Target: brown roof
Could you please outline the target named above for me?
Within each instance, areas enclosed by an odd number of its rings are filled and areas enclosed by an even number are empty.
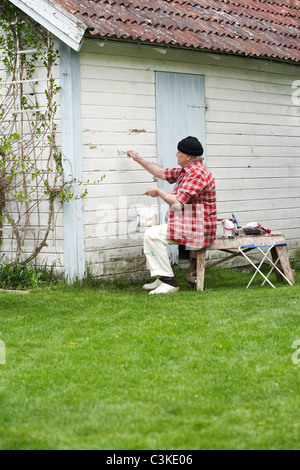
[[[56,0],[61,6],[83,21],[87,26],[89,35],[110,38],[124,39],[193,48],[245,55],[249,56],[288,59],[295,61],[300,61],[300,0],[246,0],[132,0]]]

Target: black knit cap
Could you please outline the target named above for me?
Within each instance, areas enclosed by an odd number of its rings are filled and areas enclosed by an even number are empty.
[[[179,142],[177,147],[179,151],[187,155],[196,156],[202,156],[203,154],[203,148],[201,144],[197,138],[192,136],[189,136]]]

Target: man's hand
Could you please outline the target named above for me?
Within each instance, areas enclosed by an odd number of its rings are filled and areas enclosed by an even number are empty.
[[[156,197],[160,196],[160,192],[159,188],[155,187],[149,187],[145,193],[143,195],[151,196],[152,197]]]
[[[136,161],[136,160],[140,158],[139,153],[135,151],[129,150],[131,151],[127,151],[127,155],[130,159],[131,158]]]
[[[129,150],[128,152],[127,150],[127,156],[135,161],[139,164],[146,170],[154,176],[160,179],[165,180],[166,178],[165,174],[166,170],[163,168],[144,159],[140,157],[139,153],[133,150]]]
[[[157,187],[149,187],[148,190],[142,195],[145,195],[153,197],[161,197],[168,204],[174,209],[182,210],[182,204],[177,200],[176,195],[170,194],[165,191],[161,188]]]

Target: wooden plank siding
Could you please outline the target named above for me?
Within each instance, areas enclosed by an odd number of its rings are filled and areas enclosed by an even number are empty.
[[[113,276],[127,272],[133,275],[142,272],[145,267],[142,255],[142,236],[134,236],[135,216],[134,206],[139,196],[152,183],[154,178],[127,157],[119,154],[119,150],[136,149],[146,159],[156,163],[155,80],[155,71],[205,75],[206,117],[206,164],[217,179],[218,217],[230,216],[233,211],[241,224],[253,221],[258,221],[275,232],[284,231],[289,244],[290,255],[300,258],[300,222],[299,218],[300,192],[300,107],[292,103],[292,85],[299,77],[299,67],[291,64],[199,52],[121,44],[86,40],[81,51],[82,125],[83,139],[83,163],[84,179],[95,180],[105,173],[105,178],[100,184],[88,184],[89,193],[84,202],[85,222],[85,245],[87,261],[97,275]],[[120,209],[120,203],[126,203],[130,210]],[[148,198],[144,198],[146,204],[154,203]]]

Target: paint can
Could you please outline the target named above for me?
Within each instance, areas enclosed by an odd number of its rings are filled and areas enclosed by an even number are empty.
[[[225,220],[222,220],[221,225],[223,228],[223,236],[230,238],[235,236],[235,226],[232,220],[227,219],[223,219]]]
[[[137,218],[137,226],[138,228],[143,227],[148,227],[156,225],[159,225],[159,207],[155,205],[151,205],[147,206],[136,208]]]

